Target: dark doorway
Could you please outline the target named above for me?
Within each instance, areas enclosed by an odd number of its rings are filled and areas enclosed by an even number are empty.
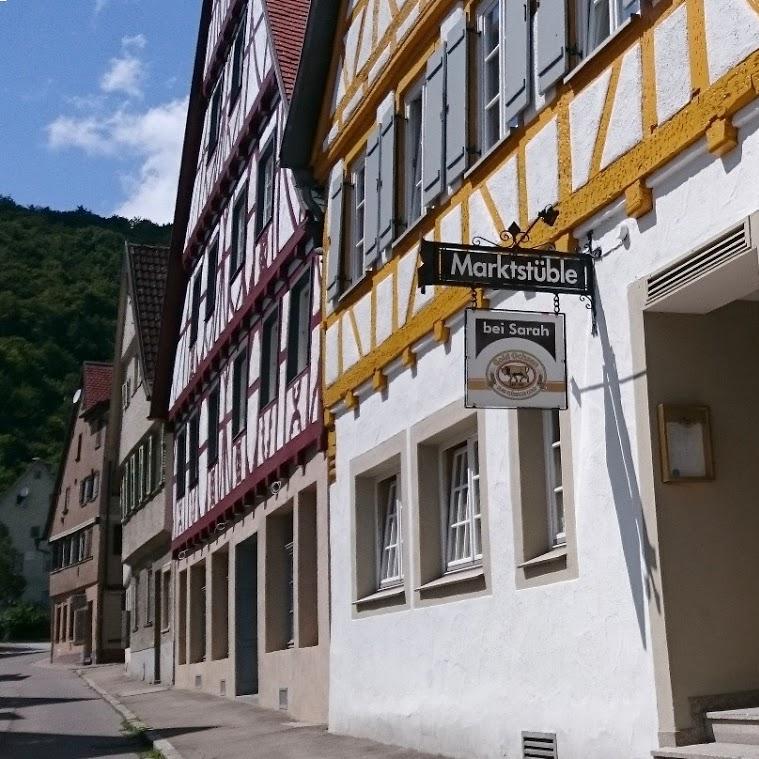
[[[161,630],[163,623],[161,614],[162,604],[162,583],[161,581],[163,574],[160,570],[153,573],[154,591],[153,597],[154,607],[152,611],[152,615],[154,622],[153,627],[154,639],[153,643],[154,653],[154,674],[153,683],[161,683]]]
[[[235,641],[236,695],[249,695],[258,693],[258,633],[257,543],[257,534],[238,544],[235,550]]]

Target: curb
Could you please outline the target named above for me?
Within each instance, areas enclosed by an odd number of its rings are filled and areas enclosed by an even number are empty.
[[[166,739],[162,738],[160,732],[151,728],[135,714],[113,696],[98,685],[81,670],[77,668],[76,674],[93,690],[126,720],[139,728],[145,728],[144,735],[154,749],[158,750],[167,759],[184,759],[183,755]]]

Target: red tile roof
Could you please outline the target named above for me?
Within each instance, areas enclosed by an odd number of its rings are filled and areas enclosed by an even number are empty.
[[[299,64],[309,10],[310,0],[266,0],[269,21],[275,55],[278,61],[288,102],[292,95]]]
[[[158,352],[158,345],[167,278],[169,247],[140,245],[127,243],[127,261],[137,334],[141,354],[143,374],[152,388]]]
[[[81,413],[86,413],[98,405],[109,401],[112,387],[112,364],[96,362],[84,362],[82,372],[82,388]]]

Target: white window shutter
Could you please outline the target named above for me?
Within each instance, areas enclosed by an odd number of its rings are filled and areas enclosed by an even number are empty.
[[[343,191],[344,185],[342,171],[337,171],[330,184],[329,195],[329,217],[328,222],[329,244],[327,263],[326,289],[328,298],[335,299],[340,293],[343,222],[343,203],[344,195]]]
[[[505,57],[504,117],[506,126],[529,105],[529,88],[528,84],[529,68],[529,9],[527,0],[507,0],[505,7],[505,20],[502,43]]]
[[[566,0],[540,0],[537,12],[537,37],[538,83],[540,92],[544,93],[560,79],[565,73],[568,59],[566,46],[567,28],[567,17]]]
[[[395,115],[392,108],[383,115],[380,127],[380,162],[379,185],[379,252],[384,251],[392,242],[395,236]]]
[[[436,50],[429,58],[426,69],[422,131],[422,200],[425,207],[430,206],[436,200],[442,189],[443,134],[444,80],[443,50]]]
[[[467,147],[467,106],[468,102],[467,91],[467,39],[466,18],[462,15],[446,35],[445,56],[446,81],[445,92],[445,183],[450,184],[460,177],[466,169]]]
[[[365,168],[364,247],[364,269],[370,268],[376,261],[378,254],[379,204],[380,141],[380,129],[377,125],[370,135],[367,142]]]
[[[633,15],[641,13],[641,4],[640,0],[622,0],[622,6],[621,21],[623,22],[629,19]]]

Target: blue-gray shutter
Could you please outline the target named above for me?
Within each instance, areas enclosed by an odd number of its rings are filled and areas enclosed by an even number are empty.
[[[367,144],[365,162],[365,195],[364,218],[364,268],[367,269],[374,264],[378,256],[378,223],[380,154],[379,125],[372,132],[368,139]]]
[[[379,186],[379,252],[384,251],[393,241],[395,234],[395,192],[395,114],[391,108],[384,114],[380,127],[380,163]]]
[[[505,57],[505,88],[504,93],[505,121],[507,125],[527,107],[529,100],[528,74],[529,70],[529,13],[527,0],[506,0],[505,13],[505,26],[502,40]]]
[[[426,70],[422,129],[422,201],[425,208],[433,203],[442,190],[443,132],[444,102],[444,70],[442,50],[436,50],[428,59]]]
[[[544,93],[560,79],[566,71],[567,61],[566,39],[567,35],[566,11],[566,0],[539,0],[537,15],[537,36],[538,82],[540,92]]]
[[[640,14],[641,10],[640,7],[641,5],[640,0],[623,0],[622,7],[622,20],[625,21],[635,14]]]
[[[329,222],[328,226],[329,238],[329,247],[328,251],[326,289],[328,298],[333,299],[340,295],[343,218],[343,190],[344,184],[341,170],[332,179],[329,190]]]
[[[467,40],[466,18],[462,15],[446,35],[445,58],[446,62],[445,111],[445,183],[450,184],[463,174],[466,168],[467,148]]]

